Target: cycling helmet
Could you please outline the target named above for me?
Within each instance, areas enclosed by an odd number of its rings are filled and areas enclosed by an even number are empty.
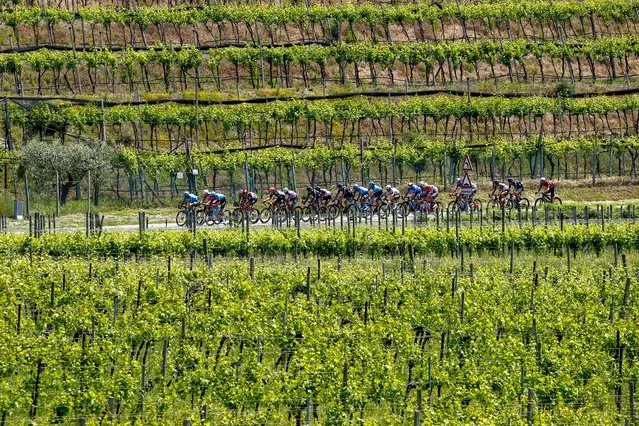
[[[408,185],[408,187],[413,187],[414,185],[414,183],[413,182],[409,182]]]
[[[499,180],[494,180],[493,183],[495,186],[499,185],[500,181],[499,183]]]
[[[340,189],[344,187],[344,185],[340,183],[339,183],[335,186]]]
[[[269,189],[269,193],[274,193],[276,192],[276,188],[274,187],[270,187]]]
[[[354,189],[358,189],[359,187],[360,186],[356,183],[354,184],[353,184],[352,188]]]
[[[457,178],[456,181],[457,184],[461,183],[462,179],[461,178]]]
[[[210,194],[209,190],[206,189],[202,192],[207,195]]]
[[[240,193],[242,196],[246,196],[248,193],[247,189],[242,189]]]
[[[426,183],[423,181],[419,181],[418,184],[418,186],[422,187],[426,186]]]
[[[308,187],[307,185],[307,191],[312,191],[313,189],[313,187],[309,185]]]
[[[316,186],[315,189],[316,191],[320,191],[322,189],[318,186]]]
[[[386,190],[389,191],[391,190],[391,185],[386,185]]]
[[[540,180],[542,182],[546,181],[546,178],[545,177],[541,177]]]
[[[369,188],[373,188],[375,185],[375,184],[372,180],[368,182],[368,186]]]
[[[511,177],[510,176],[507,180],[509,183],[514,181],[515,180]]]
[[[289,189],[288,188],[284,188],[283,191],[286,195],[287,194],[289,193]]]
[[[186,190],[183,194],[184,197],[188,197],[190,196],[189,192],[186,192]]]

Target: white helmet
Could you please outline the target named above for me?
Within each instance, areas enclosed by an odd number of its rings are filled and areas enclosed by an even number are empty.
[[[210,194],[209,190],[205,189],[203,192],[204,194],[209,195]]]
[[[283,188],[283,192],[286,194],[290,193],[289,192],[289,189],[287,188]]]
[[[544,182],[542,181],[546,181],[546,178],[545,177],[541,177],[540,180],[540,181]]]
[[[386,190],[389,191],[391,190],[391,185],[386,185]]]
[[[422,187],[426,186],[426,183],[423,181],[419,181],[418,184],[418,186]]]

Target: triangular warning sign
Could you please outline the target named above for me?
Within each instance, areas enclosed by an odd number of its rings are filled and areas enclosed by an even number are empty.
[[[462,180],[461,185],[463,187],[472,187],[472,185],[469,177],[468,174],[465,174]]]
[[[468,156],[467,155],[464,159],[463,166],[463,171],[468,172],[468,171],[472,171],[473,169],[471,162]]]

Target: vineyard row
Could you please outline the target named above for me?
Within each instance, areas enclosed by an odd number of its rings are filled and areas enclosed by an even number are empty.
[[[305,88],[320,84],[325,88],[330,80],[344,85],[353,80],[357,86],[387,81],[393,86],[397,74],[404,77],[406,86],[458,83],[468,78],[496,80],[505,73],[510,81],[558,79],[582,80],[629,78],[637,68],[635,62],[639,52],[639,36],[625,36],[564,43],[550,42],[532,42],[524,40],[501,42],[486,41],[475,43],[418,43],[387,45],[357,44],[341,44],[334,46],[309,45],[270,48],[246,47],[231,47],[203,52],[193,47],[175,50],[166,46],[153,48],[147,51],[135,51],[130,48],[118,53],[103,50],[83,52],[63,51],[44,49],[27,53],[11,53],[0,56],[0,73],[12,75],[14,89],[18,94],[33,88],[41,95],[47,82],[49,91],[67,91],[80,94],[84,91],[95,93],[103,87],[111,93],[119,93],[123,83],[131,92],[141,86],[146,91],[193,90],[197,82],[203,90],[233,89],[240,93],[240,80],[249,81],[253,89],[268,87],[291,87],[302,81]],[[27,78],[33,72],[38,78]]]
[[[518,139],[536,134],[545,122],[544,133],[560,137],[636,135],[639,124],[639,96],[608,97],[602,96],[580,99],[570,99],[535,97],[507,99],[503,98],[473,98],[438,96],[409,98],[398,101],[360,98],[332,101],[280,101],[264,104],[242,104],[229,107],[167,104],[155,105],[125,105],[103,108],[97,105],[69,106],[54,106],[44,103],[26,109],[11,107],[7,115],[14,136],[4,139],[7,147],[23,128],[25,138],[30,133],[73,137],[72,130],[81,131],[85,137],[134,141],[148,140],[159,149],[167,135],[171,150],[184,142],[184,137],[190,137],[198,145],[202,142],[219,142],[222,147],[231,147],[233,141],[249,146],[272,143],[289,143],[301,145],[324,140],[328,143],[342,143],[369,137],[386,137],[392,140],[405,132],[420,132],[431,138],[485,140],[500,137]]]
[[[634,418],[637,345],[635,318],[638,312],[635,274],[636,253],[605,253],[599,258],[562,248],[539,257],[518,252],[509,263],[506,256],[472,256],[468,261],[417,255],[385,260],[309,258],[294,262],[280,258],[218,259],[194,262],[181,258],[154,258],[147,261],[58,259],[37,256],[7,257],[0,267],[3,315],[0,319],[0,331],[6,350],[0,352],[4,373],[0,378],[0,417],[8,424],[24,422],[82,424],[119,423],[188,424],[187,419],[224,426],[239,424],[302,424],[303,415],[315,424],[412,424],[415,410],[427,425],[463,418],[472,423],[617,423]],[[380,233],[376,241],[388,236],[389,245],[394,236]],[[82,237],[69,237],[82,247]]]
[[[76,12],[63,8],[19,8],[0,11],[0,24],[11,30],[17,45],[39,44],[46,41],[50,44],[64,43],[83,46],[146,45],[174,40],[180,44],[199,44],[244,41],[256,44],[268,42],[318,40],[334,41],[349,40],[384,40],[389,41],[412,40],[431,41],[461,39],[466,41],[487,38],[509,39],[516,37],[535,39],[552,38],[562,40],[572,37],[637,33],[637,1],[607,0],[563,1],[542,1],[524,4],[514,1],[501,1],[493,3],[466,3],[459,5],[448,2],[440,8],[430,3],[398,4],[381,7],[371,4],[320,6],[291,6],[275,7],[263,5],[191,8],[142,7],[133,9],[108,6],[81,8]]]
[[[109,232],[97,237],[85,238],[83,233],[66,233],[46,234],[36,239],[26,235],[4,234],[0,236],[1,245],[0,252],[7,254],[62,256],[77,256],[82,258],[119,257],[136,255],[145,256],[189,255],[193,251],[200,256],[206,253],[215,256],[279,255],[292,254],[297,250],[301,255],[312,254],[330,257],[359,254],[383,256],[404,253],[446,255],[457,251],[460,244],[467,251],[478,253],[497,250],[514,245],[515,248],[543,252],[563,249],[566,245],[576,250],[591,250],[598,252],[616,246],[621,250],[635,250],[639,248],[639,229],[631,224],[609,224],[603,231],[600,226],[563,225],[563,231],[556,225],[545,227],[506,227],[504,232],[481,230],[477,227],[445,230],[432,227],[426,228],[406,228],[403,233],[378,230],[373,227],[361,226],[349,234],[346,230],[333,229],[311,230],[301,229],[299,238],[295,229],[269,230],[252,230],[249,240],[243,230],[231,230],[199,231],[196,239],[190,232],[178,232],[146,231],[141,240],[137,233],[125,233]]]

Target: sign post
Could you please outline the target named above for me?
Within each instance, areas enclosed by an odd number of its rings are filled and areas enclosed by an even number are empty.
[[[460,192],[463,198],[466,209],[469,209],[469,199],[473,194],[473,185],[470,179],[469,173],[473,170],[471,161],[468,156],[465,156],[462,167],[464,174],[461,184],[461,190]]]

